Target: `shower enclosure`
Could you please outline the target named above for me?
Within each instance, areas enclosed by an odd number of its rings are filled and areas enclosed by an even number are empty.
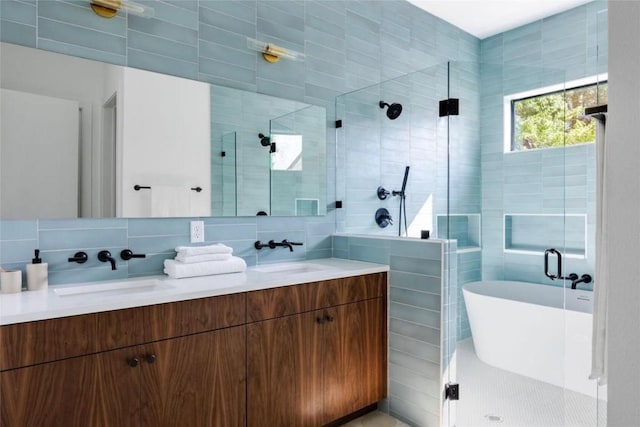
[[[572,348],[564,343],[548,348],[557,369],[553,384],[483,363],[476,355],[461,288],[468,282],[496,280],[534,283],[540,289],[570,287],[571,281],[546,277],[543,254],[550,247],[563,255],[562,272],[593,275],[595,266],[595,152],[594,143],[569,144],[569,122],[581,121],[579,126],[591,126],[589,118],[571,116],[567,104],[577,80],[571,73],[547,68],[455,62],[441,64],[336,97],[337,141],[336,194],[345,207],[336,211],[337,233],[397,236],[401,197],[392,193],[401,190],[407,165],[410,169],[405,192],[407,232],[401,229],[402,238],[436,238],[447,242],[441,296],[440,384],[452,391],[449,399],[420,390],[420,385],[437,380],[433,374],[419,368],[420,357],[413,357],[414,370],[402,368],[411,378],[404,384],[391,383],[386,409],[412,426],[538,425],[557,426],[570,425],[605,426],[606,390],[592,381],[592,388],[578,392],[566,386],[567,369],[577,363]],[[555,130],[553,146],[544,148],[524,131],[540,117],[524,118],[515,115],[526,109],[517,103],[532,98],[525,106],[535,103],[534,94],[551,93],[560,106],[546,119],[547,137]],[[392,335],[394,315],[418,324],[434,314],[407,304],[390,312]],[[376,220],[376,211],[386,208],[393,223],[382,228]],[[572,336],[573,321],[561,314],[561,322],[553,326]],[[392,267],[392,304],[394,288],[404,287]],[[402,106],[401,112],[387,115],[394,103]],[[595,93],[600,94],[602,78],[595,78]],[[578,375],[589,377],[588,364]],[[579,286],[589,294],[593,284]],[[381,186],[388,193],[384,199],[379,197]],[[415,349],[426,344],[416,337]],[[396,359],[390,359],[390,370],[395,369]],[[535,326],[537,318],[523,320]]]

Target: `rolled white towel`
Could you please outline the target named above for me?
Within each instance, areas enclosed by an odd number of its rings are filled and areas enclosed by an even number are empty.
[[[204,262],[211,261],[224,261],[232,258],[232,254],[230,253],[211,254],[193,255],[187,255],[180,251],[175,258],[176,261],[187,264]]]
[[[233,252],[233,248],[232,248],[220,243],[211,245],[203,246],[179,246],[174,249],[180,254],[189,255],[216,254],[230,254]]]
[[[195,263],[190,264],[182,263],[172,259],[168,259],[164,261],[164,272],[172,278],[182,278],[191,277],[212,275],[242,272],[246,270],[246,262],[241,258],[237,257],[233,257],[224,261],[214,261]]]

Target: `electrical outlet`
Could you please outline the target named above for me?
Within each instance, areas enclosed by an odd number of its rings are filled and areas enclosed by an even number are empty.
[[[191,243],[195,243],[204,242],[205,238],[204,237],[204,221],[190,221],[190,237]]]

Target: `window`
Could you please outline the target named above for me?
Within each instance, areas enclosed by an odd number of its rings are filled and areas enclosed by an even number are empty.
[[[272,134],[272,141],[275,143],[276,149],[272,154],[271,165],[271,170],[296,171],[302,171],[302,159],[303,139],[302,135]]]
[[[584,85],[564,90],[551,91],[530,96],[510,99],[511,123],[511,132],[510,151],[523,151],[534,149],[558,147],[595,142],[595,121],[590,117],[584,116],[584,108],[607,103],[607,81],[604,82]]]

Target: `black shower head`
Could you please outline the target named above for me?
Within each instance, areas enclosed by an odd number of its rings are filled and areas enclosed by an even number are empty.
[[[270,138],[261,133],[260,132],[258,136],[262,146],[267,147],[271,145]]]
[[[388,104],[383,101],[379,101],[379,106],[382,110],[385,106],[388,107],[386,114],[387,116],[390,120],[394,120],[398,118],[402,112],[403,108],[401,104],[397,103]]]

